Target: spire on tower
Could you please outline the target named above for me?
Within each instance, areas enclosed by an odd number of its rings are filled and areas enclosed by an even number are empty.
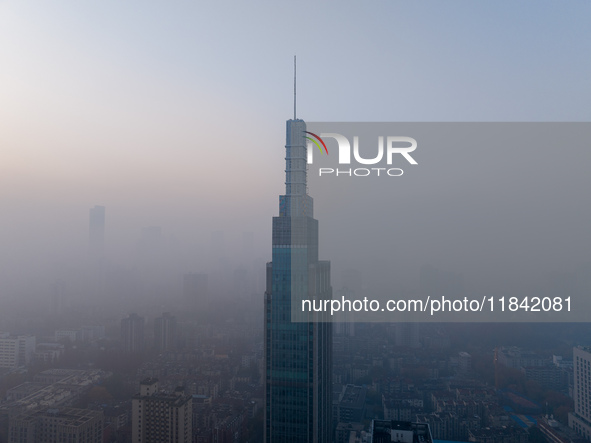
[[[296,71],[296,55],[294,55],[294,120],[296,120]]]

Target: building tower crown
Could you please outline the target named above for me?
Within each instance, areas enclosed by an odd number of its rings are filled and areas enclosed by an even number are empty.
[[[305,139],[306,123],[302,120],[287,120],[286,143],[286,170],[286,195],[307,195],[307,149]]]

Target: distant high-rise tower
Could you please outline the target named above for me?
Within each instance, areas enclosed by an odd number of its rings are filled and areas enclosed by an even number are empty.
[[[574,382],[573,389],[574,411],[569,413],[568,419],[569,425],[573,429],[586,440],[591,440],[591,348],[578,346],[573,349],[573,378]]]
[[[92,253],[99,256],[103,254],[104,250],[105,224],[105,206],[96,206],[90,209],[89,214],[89,245]]]
[[[140,393],[132,398],[132,443],[192,443],[192,397],[185,394],[182,388],[178,388],[174,393],[160,393],[157,379],[145,379],[140,384]]]
[[[404,347],[409,348],[420,348],[419,333],[419,327],[420,327],[418,322],[400,322],[395,324],[395,342],[396,346]]]
[[[52,314],[56,316],[63,314],[65,303],[65,282],[62,280],[58,280],[53,284],[51,286],[51,310]]]
[[[121,320],[121,336],[123,348],[126,352],[131,352],[135,353],[144,351],[144,318],[134,313],[129,315],[129,317]]]
[[[173,349],[176,345],[176,330],[177,324],[176,317],[172,316],[170,313],[166,312],[162,316],[155,319],[154,322],[154,329],[155,345],[154,347],[157,352],[161,352]]]
[[[16,368],[28,365],[35,351],[36,343],[35,336],[22,335],[16,336],[12,336],[8,333],[0,332],[0,368]]]
[[[273,217],[272,240],[272,262],[267,264],[267,285],[265,296],[265,412],[264,439],[265,443],[294,442],[324,443],[332,440],[331,382],[332,360],[332,324],[319,321],[318,313],[296,312],[298,322],[292,322],[292,302],[296,311],[303,299],[329,299],[333,296],[330,284],[330,262],[318,260],[318,222],[313,217],[313,200],[307,193],[307,172],[306,123],[295,118],[287,123],[286,163],[286,194],[280,197],[279,217]]]
[[[191,309],[202,308],[207,307],[208,297],[208,274],[202,273],[183,274],[183,295],[185,307]]]

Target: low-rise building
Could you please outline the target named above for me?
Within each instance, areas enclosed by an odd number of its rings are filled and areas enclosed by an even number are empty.
[[[101,411],[93,411],[84,409],[66,408],[55,408],[19,414],[9,420],[9,443],[34,443],[38,442],[59,443],[102,443],[103,435],[103,415]]]

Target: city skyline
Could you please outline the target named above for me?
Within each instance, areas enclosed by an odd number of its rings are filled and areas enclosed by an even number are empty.
[[[0,1],[0,442],[23,443],[51,438],[126,443],[137,441],[363,443],[371,433],[377,439],[492,442],[576,441],[576,433],[590,438],[591,358],[587,300],[591,283],[591,208],[588,203],[591,126],[591,3],[542,0],[534,3],[449,1],[362,3],[352,1],[281,4],[267,0],[251,3],[67,2],[22,2]],[[407,315],[423,299],[450,305],[495,304],[495,318],[477,309],[444,317],[426,310]],[[404,175],[367,177],[353,173],[320,177],[320,166],[348,168],[347,152],[354,167],[404,167]],[[363,321],[345,309],[333,317],[317,307],[346,298],[371,307]],[[305,130],[327,145],[308,163]],[[291,100],[294,55],[298,63],[298,110]],[[412,161],[390,142],[413,139]],[[303,309],[306,298],[319,302],[308,312]],[[392,301],[398,315],[382,308]]]

